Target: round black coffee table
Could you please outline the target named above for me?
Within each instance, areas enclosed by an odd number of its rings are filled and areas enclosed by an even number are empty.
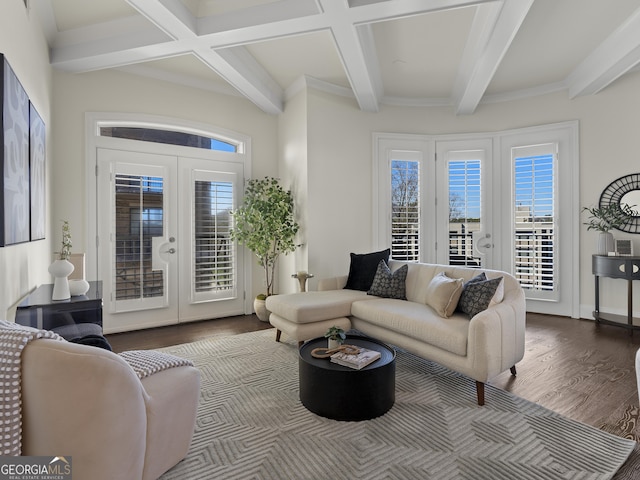
[[[307,409],[321,416],[337,420],[352,421],[371,419],[384,414],[393,406],[395,399],[395,350],[381,342],[372,338],[348,334],[345,343],[379,351],[382,357],[360,370],[354,369],[336,364],[327,359],[319,359],[311,356],[311,351],[317,347],[327,347],[327,339],[322,337],[310,340],[299,348],[299,378],[300,400]]]

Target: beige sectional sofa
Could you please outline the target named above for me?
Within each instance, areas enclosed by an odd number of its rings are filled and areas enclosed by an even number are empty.
[[[404,263],[391,260],[388,266],[393,273],[406,264],[405,300],[368,295],[366,291],[344,289],[348,276],[320,280],[317,291],[273,296],[267,298],[267,308],[271,311],[270,322],[277,330],[277,341],[282,332],[300,342],[323,335],[329,326],[338,325],[345,329],[352,328],[429,360],[433,361],[476,380],[478,405],[484,405],[484,384],[491,378],[508,369],[515,375],[515,364],[523,358],[525,337],[525,300],[523,291],[516,279],[506,272],[492,270],[419,263]],[[441,316],[437,298],[434,302],[433,278],[442,274],[460,283],[467,282],[482,272],[489,280],[503,277],[487,308],[470,318],[468,314],[456,311],[449,316]],[[450,310],[455,306],[444,300]]]

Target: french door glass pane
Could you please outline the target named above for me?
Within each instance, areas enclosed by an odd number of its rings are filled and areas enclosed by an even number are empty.
[[[396,260],[411,261],[418,261],[420,253],[420,174],[418,161],[392,160],[391,165],[392,239],[391,257]]]
[[[543,291],[551,291],[555,290],[554,265],[555,242],[554,223],[554,154],[542,154],[544,155],[520,156],[514,157],[515,189],[514,222],[515,226],[515,275],[524,289]]]
[[[117,174],[115,180],[115,260],[114,271],[116,300],[126,300],[164,296],[164,286],[163,271],[152,271],[152,237],[163,237],[164,222],[163,207],[163,179],[158,177]]]
[[[194,276],[194,292],[199,293],[214,293],[218,297],[230,297],[235,295],[234,246],[230,238],[231,218],[230,213],[233,207],[233,183],[229,182],[196,180],[195,185],[194,211],[195,215]]]
[[[473,236],[474,232],[478,232],[481,227],[481,160],[455,160],[448,163],[449,179],[449,264],[476,267],[481,267],[481,259],[474,253]]]

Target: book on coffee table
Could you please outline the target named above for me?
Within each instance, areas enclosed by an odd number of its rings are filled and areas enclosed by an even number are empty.
[[[332,362],[344,366],[359,370],[363,368],[381,357],[381,353],[380,352],[359,347],[361,351],[355,355],[348,354],[341,352],[334,353],[330,358]]]

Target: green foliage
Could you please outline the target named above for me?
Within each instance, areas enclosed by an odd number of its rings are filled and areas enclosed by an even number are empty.
[[[600,207],[584,207],[583,210],[589,213],[588,221],[583,223],[587,226],[587,230],[597,230],[601,232],[607,232],[612,229],[616,229],[625,223],[630,217],[639,215],[634,208],[627,204],[621,205],[614,203]]]
[[[242,206],[230,213],[235,221],[231,232],[231,238],[244,245],[256,255],[260,265],[264,268],[267,290],[266,295],[272,295],[275,266],[279,255],[293,252],[296,247],[294,239],[300,227],[294,217],[294,201],[290,190],[286,191],[280,186],[277,179],[269,177],[263,179],[253,179],[248,182]]]
[[[336,326],[331,326],[324,335],[324,337],[336,341],[341,345],[346,339],[346,335],[343,329]]]
[[[62,247],[59,253],[59,259],[64,260],[68,259],[71,253],[71,249],[72,245],[70,230],[69,222],[65,220],[62,226]]]

